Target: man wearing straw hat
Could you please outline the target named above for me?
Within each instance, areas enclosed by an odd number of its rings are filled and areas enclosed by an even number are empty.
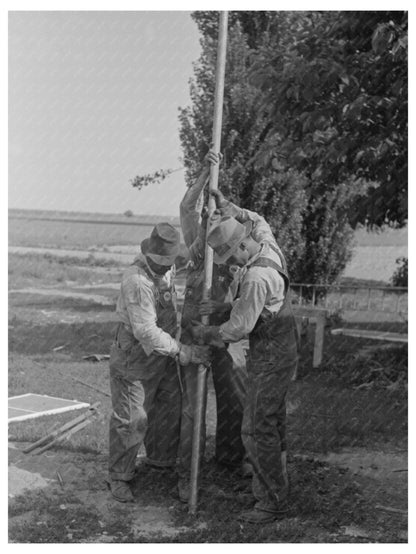
[[[247,376],[243,346],[241,342],[212,349],[211,370],[215,392],[217,416],[215,442],[215,460],[220,468],[226,468],[239,471],[243,477],[251,477],[252,469],[247,459],[241,436],[241,429],[246,392]],[[200,318],[204,271],[205,241],[207,217],[203,210],[204,188],[208,181],[210,165],[220,163],[222,156],[210,150],[206,156],[204,165],[198,179],[188,188],[180,205],[180,217],[184,240],[189,249],[190,261],[187,274],[184,303],[182,313],[182,340],[186,343],[192,343],[192,320]],[[182,380],[184,389],[179,468],[179,497],[184,502],[188,500],[193,424],[193,419],[197,393],[197,369],[191,365],[182,367]],[[238,287],[239,271],[230,271],[227,266],[214,264],[211,295],[211,299],[204,307],[212,325],[219,325],[228,320],[231,309],[231,303]],[[275,242],[269,226],[262,217],[255,213],[238,207],[222,198],[219,192],[214,191],[218,196],[217,203],[224,213],[232,214],[240,221],[252,221],[254,238],[260,242]],[[202,444],[204,445],[205,433],[203,428]]]
[[[134,502],[129,482],[134,478],[136,457],[143,441],[146,449],[147,462],[154,467],[167,468],[175,466],[179,441],[181,405],[181,393],[176,361],[184,365],[191,363],[209,363],[209,347],[180,344],[175,338],[177,326],[176,298],[174,284],[174,264],[179,252],[179,233],[170,223],[159,223],[154,228],[149,238],[143,241],[141,247],[142,251],[123,275],[116,310],[119,321],[110,354],[110,381],[113,412],[110,419],[109,440],[109,476],[108,483],[113,497],[120,502]]]
[[[230,215],[225,215],[213,222],[207,240],[214,251],[214,263],[241,268],[243,273],[237,297],[233,304],[228,320],[217,326],[204,326],[196,323],[193,328],[193,338],[208,344],[220,345],[235,342],[248,335],[250,348],[247,362],[248,386],[242,428],[243,443],[253,468],[252,490],[256,501],[253,509],[240,515],[242,521],[261,524],[283,517],[288,509],[288,490],[289,486],[286,467],[286,408],[285,401],[288,387],[296,367],[298,355],[296,328],[290,300],[288,274],[285,259],[275,240],[256,241],[252,219],[241,217],[244,211],[239,214],[240,221]],[[218,206],[224,215],[230,207],[220,193],[215,193]],[[214,307],[203,306],[205,313]]]

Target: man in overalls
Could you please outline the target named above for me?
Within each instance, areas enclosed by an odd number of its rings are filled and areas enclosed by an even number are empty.
[[[245,395],[245,382],[246,378],[245,365],[241,364],[233,369],[233,359],[224,344],[222,348],[212,348],[211,368],[216,398],[217,420],[215,443],[215,458],[217,463],[230,469],[241,468],[245,451],[242,443],[241,428]],[[209,176],[209,165],[219,163],[220,156],[210,151],[205,160],[205,164],[198,179],[188,189],[180,205],[180,218],[185,243],[189,250],[190,260],[187,271],[184,302],[181,321],[182,325],[181,340],[182,344],[193,344],[193,340],[191,332],[192,320],[199,320],[204,278],[204,261],[205,251],[206,217],[200,218],[203,200],[203,192]],[[179,463],[179,479],[178,488],[180,501],[188,502],[194,416],[197,393],[197,372],[194,364],[182,366],[183,406]],[[232,298],[232,287],[234,279],[226,266],[214,265],[211,295],[213,301],[224,307],[224,311],[215,313],[210,316],[211,324],[218,325],[227,319],[227,306],[224,301]],[[205,442],[205,421],[202,433],[203,453]]]
[[[180,205],[180,218],[184,240],[189,250],[190,262],[187,273],[184,304],[182,312],[182,328],[181,341],[190,345],[193,341],[191,329],[193,320],[199,320],[201,315],[210,315],[210,325],[219,325],[228,320],[232,305],[232,301],[238,288],[239,271],[232,271],[225,265],[214,264],[212,281],[211,300],[201,309],[202,292],[204,276],[205,240],[207,219],[203,212],[203,192],[209,176],[209,164],[219,164],[221,156],[210,150],[205,159],[205,164],[197,180],[188,189]],[[219,465],[231,469],[240,469],[243,477],[251,476],[252,470],[246,455],[241,435],[241,430],[246,392],[247,374],[242,343],[238,342],[230,346],[224,344],[220,347],[214,347],[212,352],[211,369],[216,398],[217,420],[215,442],[215,459]],[[182,501],[187,501],[189,494],[189,480],[191,460],[193,423],[196,399],[197,373],[191,365],[182,367],[182,379],[184,388],[179,467],[179,496]],[[239,222],[251,221],[253,225],[253,236],[257,242],[276,242],[269,226],[262,217],[254,212],[241,208],[226,200],[219,191],[213,191],[219,211],[223,214],[233,215]],[[202,433],[203,446],[205,439],[205,427]]]
[[[233,304],[229,319],[219,326],[193,325],[193,340],[201,340],[205,343],[219,345],[237,341],[248,335],[250,348],[247,362],[248,386],[242,428],[243,442],[254,471],[252,488],[256,503],[253,509],[240,515],[241,520],[252,523],[266,523],[283,516],[288,510],[288,490],[289,486],[286,467],[286,394],[296,367],[298,355],[296,328],[290,300],[289,281],[285,259],[275,241],[259,242],[253,236],[253,221],[241,217],[242,222],[227,214],[211,227],[207,240],[214,251],[214,262],[242,268],[243,274],[237,299]]]
[[[143,440],[146,449],[147,463],[157,467],[175,467],[179,442],[181,407],[181,390],[177,372],[176,359],[180,364],[199,363],[209,363],[209,348],[182,344],[175,340],[177,328],[177,318],[174,282],[174,263],[179,251],[179,233],[170,223],[159,223],[154,228],[150,237],[142,242],[141,253],[123,275],[116,310],[119,321],[110,354],[110,381],[113,412],[110,419],[109,440],[109,487],[114,498],[122,503],[135,501],[129,485],[135,474],[135,461]]]

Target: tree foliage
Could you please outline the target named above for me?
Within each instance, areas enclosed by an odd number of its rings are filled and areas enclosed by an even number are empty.
[[[355,191],[355,197],[350,207],[350,220],[353,225],[359,223],[380,226],[387,222],[399,226],[405,225],[407,217],[407,14],[402,12],[306,12],[287,21],[287,37],[294,39],[286,43],[269,42],[260,50],[254,73],[257,82],[266,94],[264,109],[273,122],[263,146],[266,151],[272,145],[278,148],[280,157],[288,164],[306,170],[319,190],[345,183]]]
[[[391,281],[393,286],[398,287],[408,287],[408,257],[401,257],[396,260],[397,267],[392,277]]]
[[[405,223],[407,216],[407,15],[401,12],[230,12],[222,137],[223,164],[220,173],[221,190],[238,204],[263,214],[271,225],[287,256],[292,275],[298,281],[329,283],[335,280],[351,256],[352,226],[359,222],[379,226],[387,220],[399,226]],[[209,145],[212,128],[218,12],[194,12],[193,17],[201,33],[202,55],[194,67],[194,76],[190,83],[191,105],[180,110],[181,139],[188,182],[194,179]]]

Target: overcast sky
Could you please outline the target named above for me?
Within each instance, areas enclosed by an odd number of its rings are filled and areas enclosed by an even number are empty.
[[[165,181],[138,192],[128,181],[136,175],[152,172],[158,169],[179,168],[181,152],[178,134],[178,107],[189,104],[189,79],[192,74],[192,62],[197,60],[200,52],[198,32],[189,12],[177,11],[145,12],[9,12],[9,207],[114,213],[122,213],[128,209],[138,213],[177,215],[179,202],[185,190],[183,170],[176,172]]]

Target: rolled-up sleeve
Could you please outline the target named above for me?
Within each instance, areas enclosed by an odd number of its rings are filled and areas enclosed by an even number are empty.
[[[141,344],[147,355],[154,351],[159,354],[174,357],[179,351],[179,346],[176,340],[167,333],[157,326],[157,318],[154,293],[151,286],[143,279],[138,275],[131,276],[122,283],[121,291],[127,311],[134,336]]]
[[[241,285],[240,296],[235,302],[231,311],[229,320],[220,326],[220,336],[226,342],[236,342],[242,339],[252,331],[264,307],[268,296],[268,289],[267,284],[258,273],[252,270],[251,275],[246,277]]]
[[[206,181],[203,173],[198,180],[187,190],[180,204],[180,221],[185,244],[189,248],[198,236],[200,225],[200,216],[203,205],[203,191]]]

